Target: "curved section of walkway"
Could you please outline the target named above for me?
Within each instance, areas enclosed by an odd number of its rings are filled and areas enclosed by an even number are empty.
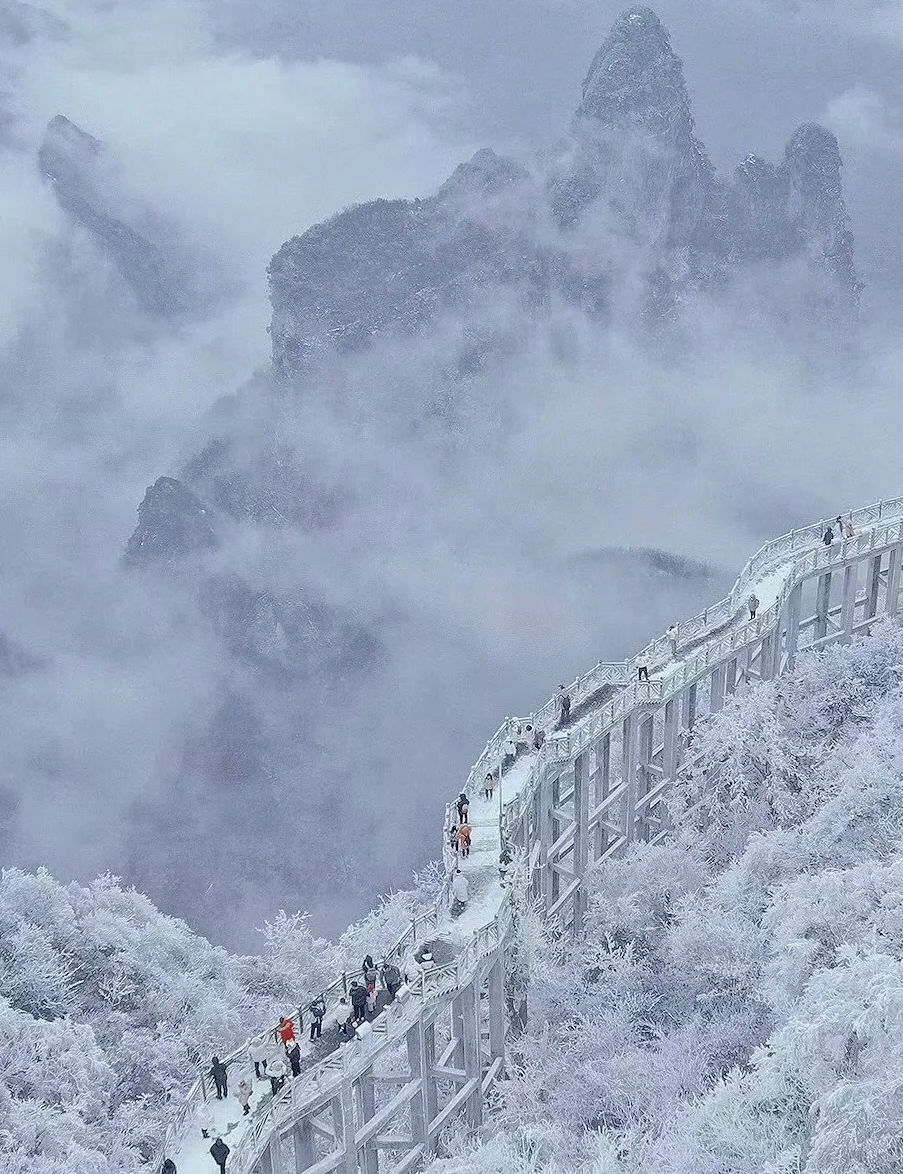
[[[885,612],[899,611],[903,526],[900,497],[849,513],[856,536],[827,545],[822,541],[828,521],[793,531],[766,544],[745,566],[728,597],[678,626],[675,651],[672,634],[659,637],[629,661],[598,665],[569,685],[572,719],[555,730],[555,697],[525,719],[506,719],[487,743],[464,782],[474,834],[472,855],[462,861],[451,847],[451,830],[459,820],[453,801],[447,805],[441,838],[446,882],[435,907],[413,922],[386,955],[408,978],[396,1001],[384,1001],[357,1039],[342,1045],[335,1026],[325,1027],[323,1040],[308,1051],[302,1072],[274,1098],[266,1081],[256,1081],[253,1113],[243,1117],[234,1100],[216,1101],[204,1077],[197,1078],[168,1130],[165,1153],[175,1159],[180,1174],[212,1174],[215,1169],[201,1126],[230,1145],[228,1174],[274,1171],[268,1145],[272,1138],[351,1085],[412,1030],[469,986],[487,959],[508,948],[513,911],[498,863],[503,844],[521,852],[534,875],[533,890],[551,919],[570,909],[568,924],[579,924],[579,893],[588,864],[619,851],[633,839],[656,839],[667,831],[666,821],[656,813],[666,788],[676,777],[681,755],[674,712],[706,681],[711,712],[723,701],[727,673],[734,670],[728,693],[739,679],[773,676],[792,665],[801,632],[808,623],[813,647],[868,629],[882,595]],[[505,743],[515,726],[528,723],[547,734],[542,750],[521,749],[515,759],[505,755]],[[347,977],[342,974],[323,992],[329,1025],[348,1017]],[[246,1058],[251,1044],[276,1046],[275,1028],[228,1057],[233,1087],[241,1074],[254,1078]],[[357,1159],[353,1136],[343,1153],[296,1169],[356,1169]],[[463,913],[451,916],[451,884],[458,867],[468,879],[469,897]],[[813,620],[800,620],[800,590],[813,581],[819,585]],[[432,1135],[427,1129],[424,1145],[414,1145],[396,1170],[410,1170],[427,1153]],[[610,737],[618,738],[625,765],[618,779],[609,770]],[[638,770],[633,752],[639,722],[649,745]],[[843,597],[832,603],[831,576],[843,572]],[[757,615],[751,621],[745,602],[752,591],[760,599]],[[433,961],[424,966],[418,961],[426,944],[432,945]],[[487,773],[497,776],[493,794],[483,794]],[[501,1068],[497,1061],[483,1081],[483,1093]],[[587,760],[599,786],[586,783]],[[318,991],[298,992],[304,1006]],[[648,667],[649,680],[637,680],[640,665]],[[303,1029],[298,1012],[294,1020],[300,1037]],[[610,814],[618,806],[620,823]]]

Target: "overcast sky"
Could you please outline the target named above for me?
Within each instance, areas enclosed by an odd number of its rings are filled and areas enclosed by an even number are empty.
[[[146,486],[199,449],[209,408],[269,361],[266,264],[285,239],[358,200],[430,194],[477,147],[532,152],[567,127],[587,66],[622,5],[556,0],[47,0],[58,21],[31,12],[35,36],[0,46],[0,545],[0,628],[48,667],[0,689],[0,863],[48,864],[64,878],[124,867],[137,799],[152,800],[178,765],[186,734],[204,728],[224,673],[223,654],[178,598],[163,599],[123,573],[118,562]],[[420,817],[411,859],[391,853],[396,883],[423,852],[448,782],[429,773],[438,760],[458,779],[506,710],[541,703],[560,677],[625,654],[678,614],[708,602],[709,583],[623,595],[637,579],[616,569],[584,584],[560,571],[575,552],[607,546],[651,545],[711,563],[724,584],[761,540],[809,517],[894,492],[898,478],[900,199],[899,29],[889,4],[664,2],[657,6],[683,62],[699,135],[723,172],[754,151],[776,160],[798,122],[824,120],[840,138],[870,342],[862,369],[870,407],[858,416],[859,387],[801,389],[780,355],[738,354],[729,328],[698,366],[663,372],[616,348],[607,352],[577,323],[581,354],[569,367],[542,337],[504,373],[472,384],[475,450],[454,457],[382,432],[393,411],[403,423],[433,343],[365,356],[359,367],[374,431],[353,437],[325,422],[318,440],[365,505],[344,531],[292,537],[273,563],[315,578],[331,601],[407,614],[384,687],[401,711],[387,717],[382,694],[357,707],[358,742],[342,729],[353,793],[366,809],[386,813],[376,783],[393,786],[400,769],[382,750],[404,751],[405,786]],[[167,220],[215,294],[210,311],[173,325],[148,322],[128,303],[102,255],[68,225],[34,164],[46,121],[61,112],[108,145],[116,200]],[[509,402],[528,423],[499,446],[483,404]],[[305,905],[305,893],[260,889],[234,941],[283,900]],[[223,910],[213,910],[203,926],[229,938]],[[253,540],[233,564],[261,570]],[[360,746],[383,764],[384,776],[367,774]],[[682,515],[674,517],[674,485],[682,484]],[[354,910],[369,907],[372,892],[354,894]]]

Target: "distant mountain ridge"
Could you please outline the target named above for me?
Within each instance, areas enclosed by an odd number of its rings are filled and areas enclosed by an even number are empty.
[[[682,66],[657,15],[645,6],[625,11],[592,60],[568,134],[552,148],[524,164],[484,149],[459,167],[433,198],[417,200],[378,200],[353,207],[285,243],[270,264],[273,365],[282,380],[311,375],[326,355],[360,351],[388,331],[411,334],[449,310],[464,316],[479,309],[488,290],[499,287],[514,294],[528,318],[543,313],[554,299],[580,308],[602,324],[612,323],[614,307],[633,297],[627,316],[642,325],[674,318],[687,294],[722,292],[732,280],[762,263],[795,265],[794,294],[801,314],[830,330],[847,329],[855,319],[859,288],[841,179],[841,157],[833,134],[810,123],[796,129],[778,166],[750,154],[729,181],[719,178],[695,132]],[[616,255],[603,247],[609,237],[623,244]],[[629,257],[630,280],[625,282],[624,257]]]

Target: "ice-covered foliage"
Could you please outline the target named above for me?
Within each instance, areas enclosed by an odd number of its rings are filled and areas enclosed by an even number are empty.
[[[378,952],[395,940],[428,899],[435,877],[419,875],[411,892],[392,895],[362,923],[349,929],[341,947],[312,935],[307,914],[281,912],[264,926],[261,956],[234,956],[191,931],[184,922],[161,914],[147,898],[105,874],[88,886],[59,884],[45,869],[32,874],[11,868],[0,872],[0,1170],[5,1174],[113,1174],[138,1169],[153,1152],[174,1109],[211,1053],[225,1054],[314,995],[341,970],[345,952]]]
[[[508,1084],[492,1134],[481,1148],[434,1163],[431,1174],[738,1174],[889,1174],[900,1169],[901,1051],[903,1032],[901,893],[901,647],[898,627],[888,622],[853,644],[802,656],[794,673],[736,696],[699,730],[692,749],[696,765],[673,805],[676,831],[668,843],[636,846],[625,859],[604,865],[593,876],[585,938],[571,944],[551,943],[533,961],[528,1035],[518,1046],[523,1062]]]

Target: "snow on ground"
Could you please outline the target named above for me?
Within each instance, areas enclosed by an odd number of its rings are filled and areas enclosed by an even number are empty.
[[[457,918],[449,919],[447,927],[441,927],[436,936],[459,945],[465,944],[476,931],[493,920],[501,906],[506,891],[501,882],[499,874],[499,857],[501,849],[499,821],[499,793],[497,784],[493,797],[470,796],[469,821],[474,830],[471,853],[468,858],[459,860],[459,867],[468,880],[469,894],[467,905]],[[529,781],[536,758],[536,752],[520,755],[501,779],[501,800],[503,804],[509,803]]]

